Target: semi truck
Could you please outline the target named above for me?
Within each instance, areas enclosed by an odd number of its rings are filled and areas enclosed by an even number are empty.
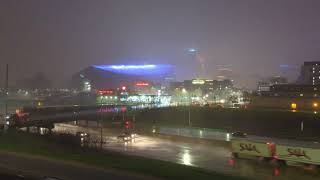
[[[272,159],[274,156],[274,143],[268,141],[268,139],[262,138],[253,138],[245,137],[247,138],[240,137],[234,138],[236,137],[232,137],[231,141],[232,151],[232,155],[237,158],[237,157],[252,158],[266,159],[267,160]]]
[[[257,158],[269,160],[274,160],[283,164],[295,165],[312,166],[320,166],[320,143],[314,142],[309,142],[292,140],[280,139],[267,138],[255,136],[240,137],[236,137],[232,136],[231,141],[232,155],[236,158]]]

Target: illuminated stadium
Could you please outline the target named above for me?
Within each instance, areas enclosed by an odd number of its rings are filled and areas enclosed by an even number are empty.
[[[139,65],[135,64],[133,65],[93,65],[86,68],[82,70],[76,74],[72,77],[72,83],[74,87],[78,88],[82,86],[83,82],[90,82],[93,88],[116,88],[120,87],[124,85],[129,85],[138,81],[148,81],[150,82],[164,85],[170,82],[175,80],[175,66],[168,64],[145,64]]]

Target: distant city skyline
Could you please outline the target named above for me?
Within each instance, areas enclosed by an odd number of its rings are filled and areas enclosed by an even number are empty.
[[[189,48],[194,48],[200,50],[201,59],[196,59],[208,78],[214,79],[217,75],[218,65],[232,64],[236,84],[242,87],[256,88],[256,81],[263,77],[278,75],[284,73],[279,65],[302,65],[304,61],[315,61],[320,60],[320,0],[271,0],[267,1],[257,0],[157,0],[137,0],[133,1],[119,0],[94,0],[90,1],[74,0],[65,1],[61,0],[52,1],[32,0],[25,1],[3,0],[0,4],[0,59],[2,64],[10,63],[10,84],[14,85],[17,80],[33,76],[39,72],[43,72],[54,81],[55,86],[62,86],[67,84],[71,78],[72,74],[90,65],[97,64],[137,64],[141,63],[160,64],[173,64],[177,66],[177,80],[190,79],[196,64],[190,62],[190,56],[184,51]],[[1,88],[4,83],[4,77],[5,65],[0,66]],[[290,76],[299,75],[291,72]],[[293,80],[298,77],[288,77]]]

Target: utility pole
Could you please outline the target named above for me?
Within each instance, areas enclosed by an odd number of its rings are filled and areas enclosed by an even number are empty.
[[[8,118],[8,90],[9,72],[8,74],[9,70],[9,66],[10,65],[6,64],[6,68],[5,83],[5,107],[4,122],[4,131],[5,133],[8,128],[8,121],[7,116]]]
[[[6,98],[5,103],[5,116],[9,115],[8,114],[8,92],[9,94],[8,89],[9,75],[9,66],[10,65],[6,64],[6,72],[5,87],[5,100]]]
[[[103,125],[102,124],[103,122],[101,117],[100,128],[100,147],[102,151],[103,145]],[[102,115],[101,114],[101,116],[102,116]]]
[[[134,112],[133,119],[133,128],[132,126],[133,130],[133,133],[137,133],[135,131],[135,121],[136,121],[135,117],[135,113]]]
[[[191,127],[191,107],[190,106],[192,105],[189,105],[188,112],[188,117],[189,127]]]
[[[103,148],[103,107],[102,100],[101,100],[100,115],[100,147],[102,151]]]

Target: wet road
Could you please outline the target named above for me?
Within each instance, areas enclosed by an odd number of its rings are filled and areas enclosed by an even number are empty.
[[[174,140],[166,138],[162,138],[153,136],[146,136],[138,135],[134,142],[125,143],[118,140],[117,137],[121,132],[119,130],[109,129],[104,129],[103,132],[104,141],[106,142],[103,147],[104,149],[111,150],[128,154],[136,155],[173,162],[186,165],[194,166],[238,176],[243,176],[256,179],[285,180],[298,180],[302,179],[307,180],[315,180],[320,178],[320,173],[316,172],[312,172],[304,170],[300,167],[286,167],[278,168],[266,162],[261,162],[257,160],[242,160],[238,159],[235,161],[231,159],[231,150],[228,142],[216,142],[212,141],[212,143],[186,142],[182,140]],[[100,129],[96,128],[86,128],[69,125],[61,125],[56,125],[54,131],[75,133],[78,131],[83,131],[88,133],[92,136],[96,136],[99,140]]]

